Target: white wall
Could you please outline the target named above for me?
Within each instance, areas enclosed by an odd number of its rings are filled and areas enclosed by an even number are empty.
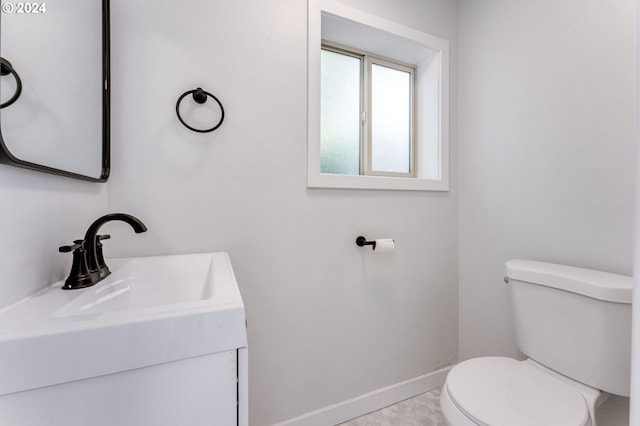
[[[634,186],[635,74],[635,1],[569,0],[562,1],[462,0],[460,10],[460,249],[460,359],[489,354],[517,355],[512,333],[506,287],[503,283],[503,263],[510,258],[528,258],[606,270],[629,275],[632,269]]]
[[[457,353],[457,199],[455,130],[452,135],[453,167],[452,192],[432,193],[306,189],[306,65],[307,9],[305,0],[270,0],[156,2],[112,0],[113,175],[109,185],[109,209],[133,213],[147,223],[150,232],[128,239],[129,245],[114,246],[111,254],[130,255],[229,250],[246,304],[250,352],[250,411],[252,425],[265,425],[291,418],[434,370],[452,361]],[[448,0],[371,2],[353,0],[349,4],[451,40],[456,50],[457,3]],[[200,85],[220,98],[227,114],[222,128],[211,134],[195,134],[180,125],[173,110],[179,94]],[[356,235],[396,238],[397,252],[376,256],[354,245]],[[128,230],[114,230],[112,241],[124,238]],[[452,87],[455,100],[455,74]]]

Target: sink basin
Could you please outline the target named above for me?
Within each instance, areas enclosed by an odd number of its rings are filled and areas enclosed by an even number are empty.
[[[0,311],[0,395],[145,367],[247,346],[244,307],[227,252],[113,259],[106,261],[113,274],[94,286],[78,290],[61,290],[62,282],[56,283]]]
[[[228,270],[219,266],[214,269],[214,257],[209,254],[194,254],[190,255],[149,257],[133,259],[113,259],[108,262],[113,273],[106,279],[87,289],[53,314],[56,318],[101,314],[126,310],[137,310],[145,308],[176,309],[179,305],[190,304],[194,306],[205,304],[214,300],[218,305],[233,301],[233,286],[219,284],[228,281]]]

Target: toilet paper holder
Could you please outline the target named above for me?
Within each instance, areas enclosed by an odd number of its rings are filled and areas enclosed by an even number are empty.
[[[376,252],[387,252],[395,250],[395,241],[392,239],[377,239],[369,241],[363,236],[358,236],[355,241],[357,246],[362,247],[369,245],[372,246],[372,250]]]
[[[363,247],[367,245],[371,245],[374,247],[371,247],[375,250],[376,245],[376,241],[367,241],[366,237],[362,236],[358,236],[355,241],[357,246]]]

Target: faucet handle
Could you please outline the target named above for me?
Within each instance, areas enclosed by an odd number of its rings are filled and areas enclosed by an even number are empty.
[[[59,252],[62,253],[66,253],[71,252],[83,247],[84,240],[74,240],[74,244],[66,246],[63,246],[59,247]]]
[[[71,271],[62,288],[63,289],[74,289],[86,287],[94,283],[92,274],[87,267],[86,255],[86,251],[84,247],[84,240],[74,240],[74,244],[67,246],[63,246],[59,247],[59,252],[64,253],[73,251],[73,258]]]
[[[96,235],[96,253],[97,267],[99,272],[103,272],[106,267],[106,263],[104,258],[103,249],[103,244],[100,242],[103,240],[109,239],[112,237],[109,235]]]

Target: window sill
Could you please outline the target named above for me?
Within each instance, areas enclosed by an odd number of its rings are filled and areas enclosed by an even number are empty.
[[[390,190],[427,191],[449,191],[449,185],[447,181],[442,179],[429,179],[401,177],[346,175],[317,173],[308,176],[308,188],[315,188],[363,189]]]

